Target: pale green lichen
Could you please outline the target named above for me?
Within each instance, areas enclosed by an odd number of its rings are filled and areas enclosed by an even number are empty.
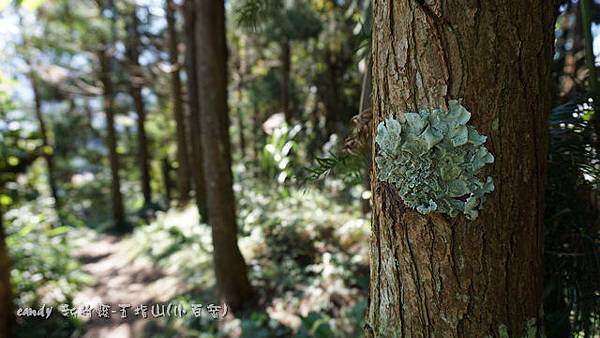
[[[465,214],[468,219],[476,219],[485,199],[485,194],[494,190],[493,180],[488,176],[484,183],[477,178],[477,174],[483,166],[494,162],[494,157],[483,145],[487,138],[479,133],[473,126],[468,125],[471,115],[457,100],[450,100],[448,112],[437,109],[417,113],[409,112],[397,118],[389,117],[378,125],[375,141],[379,147],[376,159],[379,180],[394,185],[405,204],[423,214],[434,212],[444,213],[454,217],[460,213]]]

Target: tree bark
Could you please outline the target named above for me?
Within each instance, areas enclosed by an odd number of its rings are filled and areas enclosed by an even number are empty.
[[[551,1],[513,0],[501,2],[488,0],[474,1],[415,1],[376,0],[374,4],[373,67],[373,112],[372,135],[376,134],[376,127],[384,118],[424,109],[447,108],[448,100],[461,98],[472,114],[471,123],[483,134],[489,136],[486,145],[497,161],[484,169],[482,175],[493,177],[496,188],[488,197],[480,216],[472,222],[461,216],[451,218],[438,214],[423,215],[403,205],[396,189],[377,180],[377,167],[373,160],[372,172],[373,209],[371,243],[371,268],[368,315],[364,333],[370,337],[541,337],[541,326],[543,223],[543,196],[547,147],[547,115],[550,109],[550,77],[555,9]],[[372,143],[373,159],[377,153],[376,144]]]
[[[284,38],[281,44],[281,65],[282,69],[281,92],[281,100],[282,112],[284,113],[285,119],[288,125],[291,126],[292,122],[292,113],[290,109],[290,86],[291,64],[291,43],[288,38]]]
[[[237,70],[238,72],[238,80],[236,86],[237,97],[238,103],[236,110],[237,114],[238,126],[238,136],[239,142],[240,154],[242,161],[246,158],[246,143],[244,126],[243,111],[243,93],[247,70],[247,63],[245,59],[247,53],[246,53],[245,49],[246,43],[242,40],[239,47],[239,66]]]
[[[197,69],[195,61],[197,50],[194,33],[195,25],[194,0],[185,0],[183,10],[185,33],[185,54],[187,77],[187,86],[189,117],[190,131],[190,138],[192,149],[192,176],[194,181],[195,197],[197,206],[200,214],[203,221],[207,221],[207,214],[205,184],[205,178],[202,160],[203,153],[200,135],[200,107],[198,97],[198,88]]]
[[[131,18],[129,49],[128,48],[131,70],[130,94],[132,97],[137,115],[137,135],[139,168],[141,173],[141,186],[144,199],[144,206],[147,207],[152,204],[152,200],[150,170],[149,162],[150,158],[148,150],[148,143],[145,128],[145,123],[146,113],[142,95],[143,77],[139,62],[139,49],[140,43],[138,29],[138,18],[135,6]]]
[[[327,67],[327,72],[326,77],[327,77],[323,100],[326,110],[326,120],[325,126],[327,137],[340,131],[339,130],[340,121],[343,121],[343,105],[340,94],[340,87],[337,56],[331,51],[327,50],[325,54],[325,63]]]
[[[253,112],[252,121],[253,143],[252,147],[253,153],[253,161],[258,162],[259,158],[260,150],[264,142],[264,137],[262,128],[261,117],[259,106],[256,98],[252,98]]]
[[[171,89],[173,108],[173,112],[176,123],[177,155],[178,166],[177,171],[177,181],[179,193],[179,202],[181,206],[189,201],[190,186],[190,167],[187,149],[188,149],[186,131],[181,82],[179,70],[180,66],[178,60],[178,48],[175,15],[176,9],[173,0],[166,0],[166,13],[168,29],[169,42],[168,46],[169,52],[169,58],[171,66]]]
[[[34,99],[34,110],[39,126],[42,139],[42,144],[44,148],[44,158],[46,162],[48,179],[48,183],[51,195],[54,200],[54,206],[57,211],[60,209],[60,199],[58,193],[58,188],[57,188],[54,163],[53,159],[54,149],[50,143],[46,124],[42,110],[42,101],[39,92],[39,87],[36,75],[33,71],[30,72],[30,78]]]
[[[111,58],[110,51],[105,49],[99,53],[101,72],[100,76],[103,87],[103,104],[106,116],[106,126],[107,130],[106,139],[106,143],[109,153],[109,159],[111,174],[111,198],[114,227],[116,231],[123,232],[127,231],[127,226],[122,196],[120,189],[120,177],[119,170],[120,166],[117,149],[117,138],[115,129],[114,118],[113,95],[114,95],[111,77]]]
[[[371,110],[372,110],[371,104],[372,100],[372,61],[370,56],[367,61],[367,68],[363,77],[358,115],[361,116],[366,114],[370,115],[372,114]],[[372,150],[369,146],[372,141],[372,134],[369,132],[367,136],[366,145],[366,156],[368,168],[372,165],[371,161],[372,155]],[[366,215],[371,211],[371,207],[369,199],[363,199],[361,196],[361,204],[363,213]],[[363,179],[363,185],[366,190],[370,190],[371,186],[370,185],[371,180],[370,175],[366,175]]]
[[[204,153],[204,165],[206,181],[207,204],[212,231],[214,265],[217,285],[221,298],[234,310],[240,309],[249,303],[252,298],[253,292],[247,276],[247,268],[237,244],[237,229],[235,209],[235,201],[232,186],[233,180],[231,168],[231,159],[227,97],[227,59],[224,2],[210,0],[197,0],[195,5],[196,19],[196,45],[204,47],[203,52],[196,55],[199,82],[198,95],[202,111],[201,118],[201,136]]]
[[[165,205],[167,209],[169,208],[171,203],[172,197],[172,191],[173,183],[171,179],[171,172],[172,168],[168,156],[165,156],[161,162],[161,168],[163,180],[163,184],[165,196],[164,195],[165,201]]]

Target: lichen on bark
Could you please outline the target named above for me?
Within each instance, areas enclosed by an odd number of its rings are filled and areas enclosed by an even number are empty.
[[[454,217],[461,213],[471,220],[477,218],[485,200],[485,195],[494,190],[493,180],[489,175],[484,182],[476,176],[483,166],[494,162],[494,158],[484,145],[487,137],[482,135],[468,122],[471,116],[470,112],[456,100],[449,100],[448,111],[437,108],[416,113],[412,112],[405,113],[397,118],[390,117],[379,123],[375,140],[378,146],[378,153],[376,159],[379,180],[394,185],[405,204],[423,214],[438,212]]]

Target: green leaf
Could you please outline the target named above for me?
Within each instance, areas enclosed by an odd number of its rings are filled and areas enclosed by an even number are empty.
[[[62,226],[60,227],[54,228],[48,231],[48,233],[47,233],[49,237],[53,237],[56,236],[61,235],[67,232],[70,229],[66,226]]]
[[[16,166],[18,165],[20,161],[18,157],[14,156],[10,156],[7,158],[7,162],[9,166]]]
[[[10,205],[13,201],[11,197],[5,194],[0,194],[0,205],[4,205],[5,206]]]

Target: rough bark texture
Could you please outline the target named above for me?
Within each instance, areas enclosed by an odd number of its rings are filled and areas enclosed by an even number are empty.
[[[247,268],[237,244],[237,229],[235,211],[235,201],[232,186],[230,139],[228,131],[229,125],[227,98],[227,54],[226,47],[224,2],[209,0],[197,0],[195,5],[196,19],[196,44],[203,47],[202,53],[197,53],[196,60],[199,82],[198,95],[202,111],[201,116],[201,137],[204,154],[204,167],[206,178],[207,205],[212,229],[213,255],[217,287],[222,297],[234,311],[244,306],[252,297],[252,290],[247,275]]]
[[[196,203],[203,221],[207,221],[206,195],[205,188],[205,178],[202,157],[203,151],[200,136],[200,109],[198,97],[198,87],[197,70],[195,60],[197,52],[197,47],[195,43],[195,25],[194,0],[186,0],[184,4],[183,10],[185,33],[185,41],[186,47],[185,51],[187,78],[187,86],[190,132],[190,138],[192,150],[192,160],[193,166],[191,167],[194,184]]]
[[[547,144],[547,114],[549,110],[550,77],[555,9],[550,1],[530,0],[490,1],[416,1],[378,0],[374,2],[373,69],[373,136],[377,126],[386,116],[398,116],[404,112],[437,107],[445,108],[450,98],[464,98],[463,104],[472,112],[471,123],[482,133],[489,136],[486,146],[495,155],[496,163],[483,169],[482,176],[493,176],[496,189],[488,198],[480,215],[475,221],[468,221],[462,216],[453,219],[437,214],[425,216],[405,207],[394,188],[378,181],[376,165],[372,167],[373,215],[371,246],[371,271],[366,336],[374,337],[524,337],[528,326],[541,325],[543,193]],[[539,329],[532,337],[542,335]]]
[[[100,76],[103,87],[103,102],[106,118],[106,145],[108,149],[111,174],[111,200],[114,226],[116,231],[122,232],[127,230],[127,226],[122,196],[120,189],[120,178],[119,171],[120,165],[117,150],[117,139],[114,122],[113,93],[112,81],[110,77],[111,71],[111,57],[108,50],[104,50],[99,53],[101,72]]]
[[[171,83],[173,112],[176,123],[177,155],[178,166],[177,171],[177,180],[180,204],[185,204],[189,199],[191,173],[187,149],[188,149],[187,141],[186,122],[183,105],[182,89],[180,75],[179,71],[180,67],[178,60],[178,48],[175,15],[176,9],[173,0],[166,0],[166,7],[169,41],[169,58],[171,66]]]
[[[47,167],[48,184],[50,189],[50,192],[54,200],[54,206],[56,210],[60,209],[60,202],[56,180],[53,157],[53,148],[50,143],[49,137],[46,124],[42,110],[42,101],[39,92],[39,87],[38,80],[33,72],[30,73],[30,78],[34,99],[34,110],[39,126],[42,139],[42,144],[44,147],[44,156]],[[52,150],[52,154],[48,152]]]
[[[143,77],[139,62],[139,49],[140,43],[138,29],[138,20],[135,8],[131,17],[131,22],[129,38],[129,46],[128,50],[131,69],[131,76],[130,93],[132,97],[137,115],[137,135],[139,168],[141,173],[141,187],[145,206],[150,206],[152,203],[150,176],[148,145],[147,137],[145,129],[145,123],[146,113],[142,95]]]

